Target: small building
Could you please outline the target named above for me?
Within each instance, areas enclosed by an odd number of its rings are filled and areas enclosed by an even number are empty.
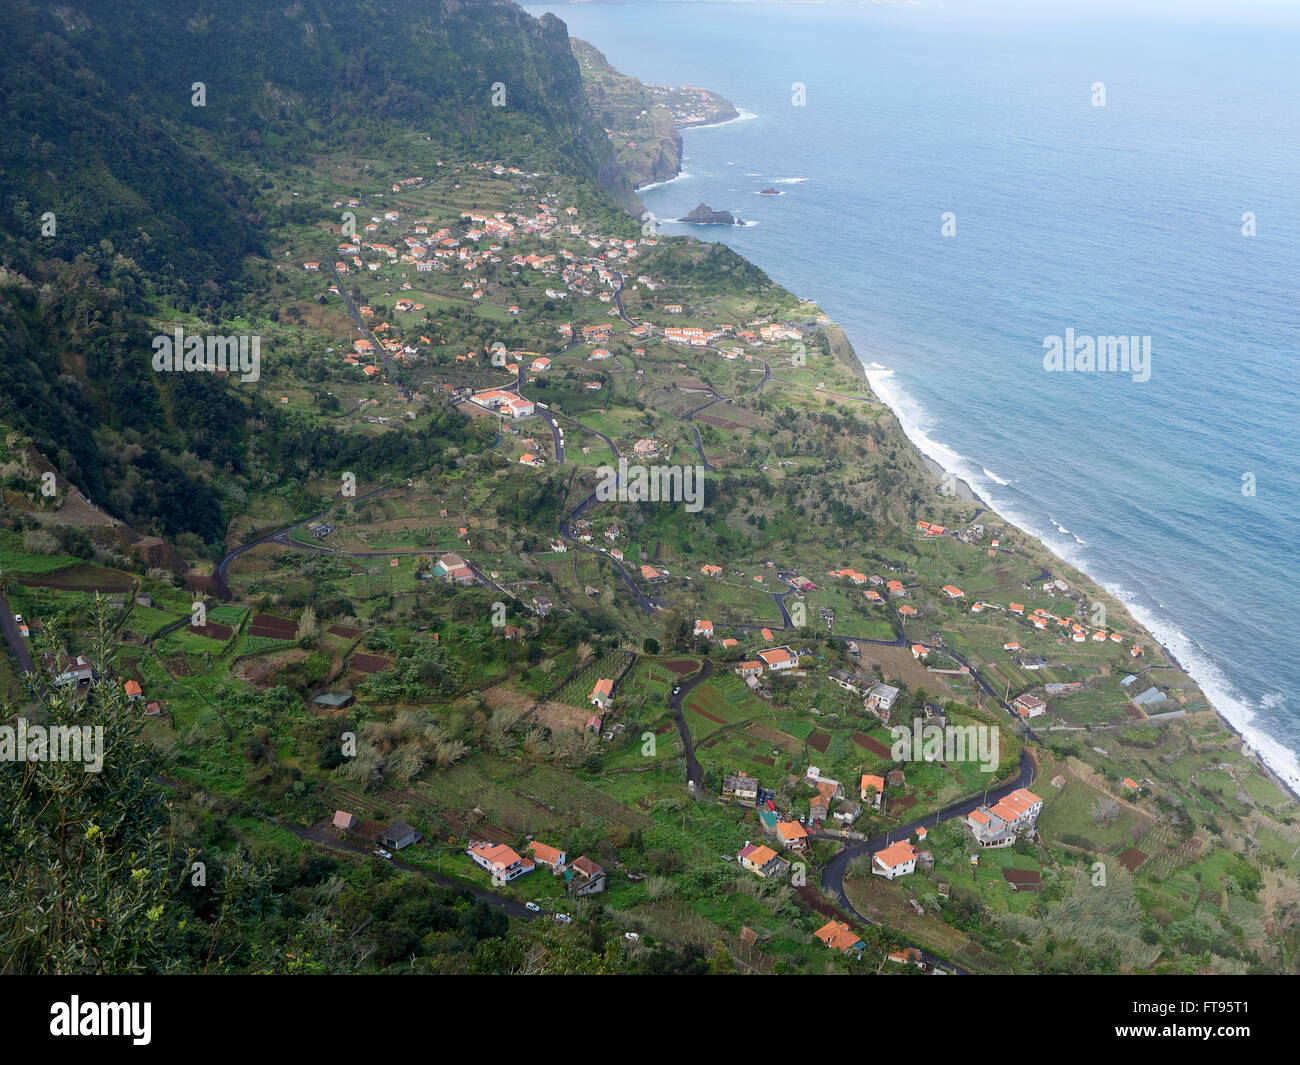
[[[775,851],[764,845],[758,845],[747,842],[745,846],[737,855],[741,865],[764,879],[782,875],[789,868],[789,863],[779,857]]]
[[[758,780],[743,773],[725,775],[723,780],[722,797],[724,801],[731,802],[753,809],[757,804],[758,788]]]
[[[774,672],[794,668],[798,663],[797,657],[789,647],[781,646],[762,650],[757,653],[758,659],[770,670]]]
[[[570,864],[563,874],[567,892],[577,898],[603,892],[606,887],[606,874],[604,868],[585,856],[582,856]]]
[[[865,949],[865,945],[862,941],[851,929],[847,923],[832,920],[813,934],[829,947],[838,950],[842,953],[854,951],[859,953]]]
[[[1012,708],[1023,718],[1033,718],[1042,715],[1046,710],[1046,703],[1041,698],[1028,694],[1024,694],[1012,701]]]
[[[476,864],[491,873],[495,882],[508,882],[535,870],[535,864],[531,859],[522,858],[508,846],[495,844],[488,842],[478,842],[470,846],[466,852]]]
[[[589,701],[603,710],[607,709],[612,702],[612,689],[613,679],[597,679],[593,689],[589,696]]]
[[[526,849],[537,864],[548,868],[557,875],[562,872],[566,864],[566,856],[564,851],[533,840]]]
[[[804,826],[796,821],[778,821],[776,828],[776,835],[784,849],[797,852],[806,851],[808,844],[808,834]]]
[[[332,826],[341,832],[349,831],[355,827],[357,823],[357,819],[355,815],[343,810],[336,810],[332,820]]]
[[[419,841],[423,838],[415,829],[404,821],[399,820],[394,822],[385,829],[381,836],[381,844],[390,850],[400,850]]]

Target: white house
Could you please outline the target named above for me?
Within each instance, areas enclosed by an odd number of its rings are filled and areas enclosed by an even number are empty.
[[[872,860],[872,874],[884,876],[891,880],[914,872],[917,852],[907,840],[901,840],[873,854]]]

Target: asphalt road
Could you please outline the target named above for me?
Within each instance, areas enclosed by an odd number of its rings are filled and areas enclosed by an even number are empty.
[[[20,674],[36,672],[28,647],[28,641],[24,639],[14,619],[12,610],[6,596],[0,594],[0,626],[3,630],[11,651],[18,663]]]
[[[693,689],[710,677],[713,672],[713,663],[706,659],[702,668],[698,674],[681,684],[678,693],[670,697],[669,706],[674,712],[676,723],[683,742],[688,771],[688,780],[698,786],[702,784],[703,770],[694,752],[694,746],[689,727],[684,715],[683,702]]]
[[[218,593],[222,599],[232,599],[232,593],[227,581],[228,565],[240,555],[258,546],[277,540],[282,536],[296,529],[324,518],[330,512],[326,510],[316,515],[280,528],[236,548],[224,556],[214,568],[213,575],[218,587]],[[378,495],[389,489],[387,485],[350,500],[354,503],[359,503]]]
[[[1020,771],[1014,780],[982,795],[962,802],[908,824],[899,826],[874,838],[845,847],[828,863],[821,876],[822,888],[838,901],[839,905],[858,919],[868,924],[873,924],[852,906],[843,889],[843,880],[848,866],[855,858],[876,852],[892,841],[908,838],[918,827],[932,828],[938,824],[963,816],[985,803],[994,804],[1015,790],[1032,785],[1037,769],[1027,751],[1022,750],[1020,758]]]

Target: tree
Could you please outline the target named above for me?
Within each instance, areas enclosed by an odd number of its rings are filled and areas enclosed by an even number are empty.
[[[76,974],[159,972],[173,966],[163,944],[174,913],[168,909],[190,859],[180,862],[169,841],[170,807],[154,778],[161,771],[152,747],[138,737],[140,716],[116,682],[96,679],[82,698],[74,690],[37,687],[37,714],[46,728],[76,729],[83,739],[82,760],[32,760],[0,771],[0,808],[7,812],[0,826],[0,971],[5,973]],[[103,670],[111,663],[110,620],[102,597],[92,606],[90,658]],[[10,720],[17,708],[5,706],[0,716]],[[94,752],[103,760],[96,771],[90,771]]]
[[[309,605],[304,607],[300,615],[296,636],[298,643],[305,646],[315,640],[320,633],[315,610]]]

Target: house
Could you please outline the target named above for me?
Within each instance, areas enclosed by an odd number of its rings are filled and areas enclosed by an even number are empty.
[[[906,784],[905,772],[901,769],[891,769],[886,776],[887,785],[891,787],[904,787]]]
[[[883,777],[875,774],[862,774],[860,786],[860,798],[863,803],[870,803],[874,808],[879,809],[885,785]]]
[[[1025,694],[1016,698],[1011,704],[1013,709],[1023,718],[1032,718],[1043,715],[1046,709],[1046,703],[1041,699],[1033,695]]]
[[[835,820],[843,825],[851,825],[860,817],[862,808],[858,803],[852,801],[840,802],[833,816]]]
[[[807,840],[808,834],[804,826],[796,821],[778,821],[776,828],[776,835],[783,848],[797,852],[806,850],[808,845]]]
[[[546,357],[539,357],[530,364],[530,370],[536,372],[541,372],[550,368],[551,364],[551,360]]]
[[[1008,846],[1014,843],[1016,833],[986,807],[982,807],[973,811],[963,819],[970,829],[975,840],[982,847],[993,849]]]
[[[520,463],[535,468],[543,468],[545,465],[545,460],[532,453],[525,453],[519,459]]]
[[[831,804],[843,793],[837,781],[821,780],[816,783],[817,795],[810,800],[810,821],[815,822],[824,821],[828,815]]]
[[[563,872],[566,862],[566,856],[564,851],[533,840],[529,845],[527,849],[536,863],[548,868],[557,875]]]
[[[155,700],[146,703],[145,715],[152,717],[162,717],[164,713],[164,705],[159,701]]]
[[[758,811],[759,819],[766,835],[771,836],[776,835],[779,818],[775,811],[764,808]]]
[[[703,636],[708,639],[712,639],[714,634],[714,629],[712,621],[704,620],[696,620],[694,627],[694,635],[699,636]]]
[[[916,851],[907,840],[900,840],[875,853],[872,858],[872,873],[892,880],[900,876],[914,873],[916,861]]]
[[[846,954],[850,950],[860,952],[865,949],[865,945],[846,923],[832,920],[813,934],[829,947]]]
[[[1014,791],[992,806],[982,806],[971,812],[964,819],[977,843],[984,848],[996,848],[1008,846],[1014,843],[1018,829],[1031,829],[1042,807],[1042,799],[1026,789],[1021,788]]]
[[[723,572],[722,567],[710,564],[705,564],[700,569],[701,573],[708,576],[720,576]]]
[[[606,878],[605,869],[585,856],[582,856],[570,864],[563,873],[568,893],[577,897],[581,897],[603,892],[606,886]]]
[[[551,610],[552,604],[550,600],[545,597],[537,596],[532,599],[532,604],[535,611],[539,616],[547,616]]]
[[[151,594],[147,592],[138,593],[135,600],[137,605],[145,607],[151,607],[153,603]]]
[[[736,667],[735,672],[743,678],[752,678],[762,674],[762,663],[758,661],[743,661]]]
[[[336,810],[332,820],[332,826],[342,832],[350,831],[357,823],[357,818],[349,812],[341,810]]]
[[[737,858],[742,866],[764,879],[781,875],[788,869],[789,863],[779,857],[775,851],[764,845],[751,844],[747,841],[745,847],[738,853]]]
[[[757,805],[758,793],[758,780],[743,773],[724,775],[722,797],[724,801],[733,802],[746,807],[752,808]]]
[[[863,679],[842,669],[835,669],[828,674],[828,678],[833,683],[851,693],[866,696],[874,685],[874,682]]]
[[[960,589],[952,585],[945,585],[942,589],[943,593],[950,598],[955,599],[959,599],[964,596],[964,592]]]
[[[508,846],[495,844],[488,842],[479,842],[470,846],[466,852],[476,864],[491,873],[495,882],[509,882],[535,869],[535,863],[531,859],[522,858]]]
[[[141,685],[136,680],[127,680],[124,686],[125,693],[129,701],[136,702],[143,698],[143,693]]]
[[[924,966],[921,953],[919,949],[913,947],[909,947],[902,950],[892,952],[887,956],[889,961],[899,964],[906,964],[910,963],[920,968]]]
[[[422,837],[415,829],[404,821],[399,820],[394,822],[385,829],[381,836],[381,844],[392,850],[399,850],[419,841]]]
[[[607,709],[612,702],[612,679],[598,679],[592,691],[589,695],[589,701],[603,710]]]
[[[758,651],[757,656],[769,670],[773,672],[792,668],[798,665],[798,659],[790,648],[783,646]]]
[[[58,687],[89,682],[94,679],[94,668],[84,656],[64,657],[57,659],[52,655],[46,654],[42,660],[43,666],[53,677],[54,684]]]
[[[342,709],[352,704],[354,697],[352,691],[344,691],[337,693],[323,693],[312,700],[313,706],[326,710]]]
[[[1122,782],[1124,786],[1127,790],[1134,791],[1138,790],[1140,786],[1137,782],[1128,777],[1125,777]]]
[[[896,687],[881,683],[871,689],[866,701],[866,708],[876,713],[883,721],[887,723],[900,694],[900,690]]]
[[[914,659],[921,660],[928,656],[929,652],[928,648],[921,644],[912,644],[910,648],[911,653]]]

